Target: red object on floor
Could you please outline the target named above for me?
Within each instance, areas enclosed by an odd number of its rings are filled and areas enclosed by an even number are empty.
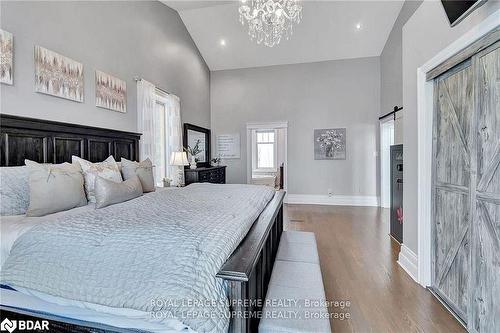
[[[397,218],[397,219],[401,225],[403,222],[403,211],[402,207],[400,207],[396,210]]]

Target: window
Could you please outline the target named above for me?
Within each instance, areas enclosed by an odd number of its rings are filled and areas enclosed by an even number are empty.
[[[276,170],[276,134],[274,130],[267,130],[263,131],[258,131],[255,133],[256,153],[256,171]]]

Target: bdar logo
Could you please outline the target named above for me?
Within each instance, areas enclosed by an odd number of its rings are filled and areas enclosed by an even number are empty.
[[[12,320],[12,321],[7,318],[6,318],[1,322],[0,326],[0,330],[3,331],[7,331],[10,333],[11,333],[16,329],[17,325],[15,320]]]
[[[10,320],[6,318],[0,323],[0,331],[7,331],[11,333],[17,329],[17,331],[30,331],[37,330],[35,331],[45,330],[49,330],[49,320],[35,320],[37,321],[29,320]]]

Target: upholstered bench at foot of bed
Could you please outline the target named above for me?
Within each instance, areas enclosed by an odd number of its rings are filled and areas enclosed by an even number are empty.
[[[284,231],[282,235],[277,255],[267,293],[262,318],[259,325],[259,333],[277,333],[292,332],[296,333],[317,332],[331,332],[327,309],[325,305],[325,296],[316,242],[314,234],[310,232]]]

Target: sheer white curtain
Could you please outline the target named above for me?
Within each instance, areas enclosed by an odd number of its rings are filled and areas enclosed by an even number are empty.
[[[170,158],[173,152],[182,151],[182,130],[180,110],[180,99],[176,95],[170,94],[167,96],[166,111],[166,143],[165,147],[167,160],[166,165],[166,176],[172,180],[172,185],[176,186],[178,182],[178,177],[177,177],[180,167],[170,165]]]
[[[138,102],[138,128],[142,135],[140,141],[140,156],[141,160],[150,158],[154,167],[155,184],[161,186],[163,178],[166,177],[172,180],[171,184],[175,186],[178,181],[178,177],[179,167],[170,165],[170,158],[173,152],[182,151],[182,132],[180,110],[180,101],[178,97],[172,94],[166,94],[159,90],[150,82],[141,79],[137,84]]]
[[[142,79],[137,82],[137,102],[138,124],[138,130],[142,135],[140,141],[140,159],[141,161],[149,157],[155,166],[158,161],[155,161],[155,146],[156,130],[157,128],[155,119],[156,103],[156,87],[151,83]]]

